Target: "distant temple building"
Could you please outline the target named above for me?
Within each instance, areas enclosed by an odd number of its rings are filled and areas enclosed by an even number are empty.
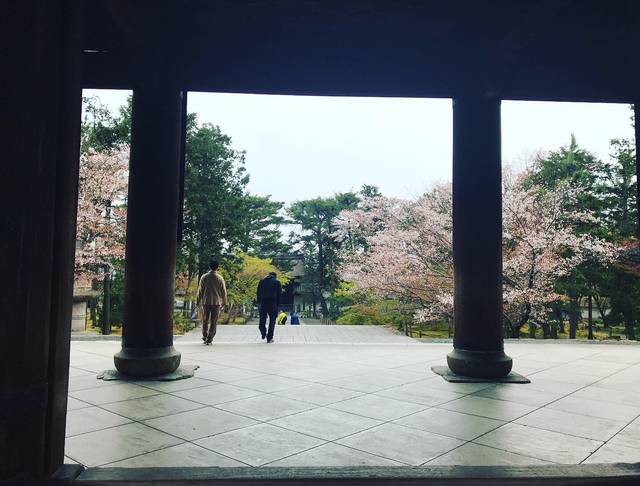
[[[315,317],[320,306],[320,301],[318,292],[312,282],[305,281],[305,272],[304,263],[301,255],[295,254],[273,257],[273,262],[279,267],[286,270],[286,274],[290,280],[283,288],[283,294],[281,302],[281,308],[287,312],[291,312],[295,310],[303,316],[311,317]]]

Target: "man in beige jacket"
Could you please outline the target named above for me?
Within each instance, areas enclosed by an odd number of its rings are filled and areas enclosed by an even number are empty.
[[[221,307],[228,304],[226,287],[224,279],[217,271],[219,264],[217,260],[211,260],[209,266],[211,270],[202,276],[199,283],[197,298],[197,305],[202,307],[203,320],[202,333],[203,342],[208,345],[211,344],[212,340],[216,333],[217,327],[217,321],[220,313]]]

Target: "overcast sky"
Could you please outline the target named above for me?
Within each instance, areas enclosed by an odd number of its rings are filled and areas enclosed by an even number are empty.
[[[251,176],[250,192],[261,195],[272,195],[274,199],[288,202],[357,189],[364,184],[378,185],[384,194],[405,197],[416,196],[434,182],[451,180],[452,109],[450,100],[438,99],[315,97],[205,93],[189,92],[188,110],[197,113],[200,121],[216,124],[231,137],[234,148],[246,151],[246,166]],[[502,146],[503,161],[519,165],[539,150],[554,150],[568,143],[571,133],[575,133],[579,145],[608,160],[610,138],[633,137],[628,105],[601,104],[503,101],[502,106]],[[96,95],[114,111],[125,101],[128,92],[85,90],[85,96]]]

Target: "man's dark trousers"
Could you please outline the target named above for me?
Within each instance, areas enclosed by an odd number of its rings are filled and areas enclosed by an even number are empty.
[[[259,310],[259,329],[263,339],[266,335],[267,340],[273,339],[276,320],[278,311],[276,301],[266,300],[260,303]],[[266,327],[266,323],[267,315],[269,318],[269,326],[267,331]]]

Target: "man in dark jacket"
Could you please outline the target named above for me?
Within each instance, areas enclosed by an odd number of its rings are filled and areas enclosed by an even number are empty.
[[[268,343],[273,342],[274,331],[281,293],[282,290],[280,282],[277,280],[275,272],[270,272],[267,277],[263,278],[259,283],[257,289],[257,300],[259,308],[259,328],[262,339],[266,338]],[[266,325],[266,321],[267,315],[269,318],[269,326],[267,332]]]

